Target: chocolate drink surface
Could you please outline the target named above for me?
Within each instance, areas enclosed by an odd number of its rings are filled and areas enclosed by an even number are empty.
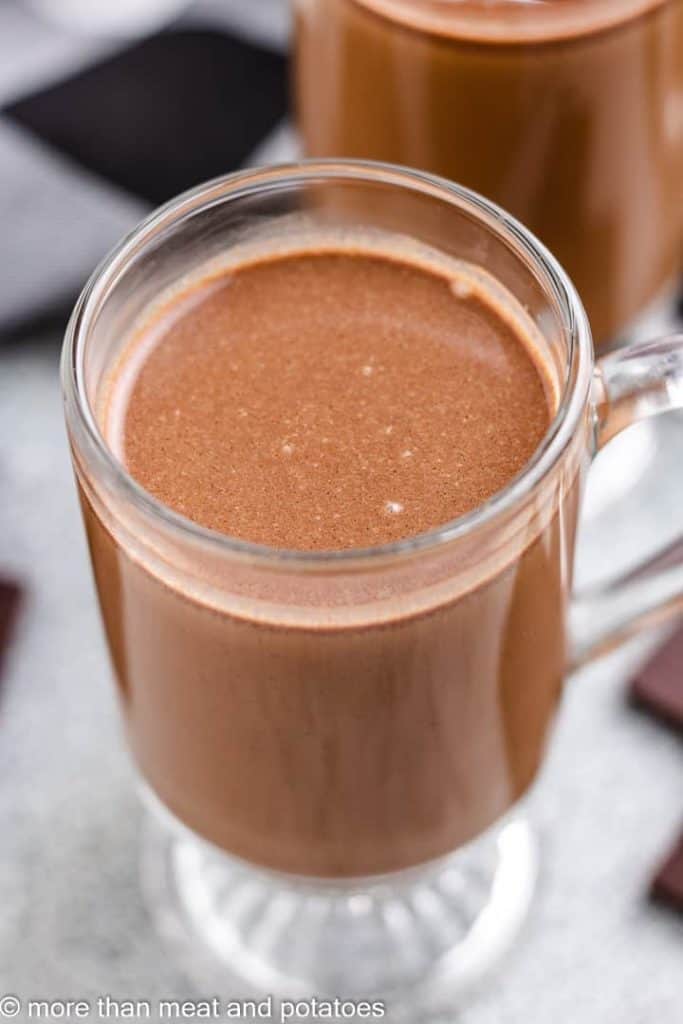
[[[520,798],[536,775],[562,683],[565,661],[564,615],[578,494],[571,480],[529,523],[512,556],[506,543],[493,547],[476,582],[442,582],[423,600],[406,600],[404,584],[389,581],[378,596],[345,609],[329,606],[324,578],[311,583],[304,616],[292,617],[288,576],[252,603],[248,587],[232,608],[213,597],[212,586],[188,585],[109,526],[89,497],[86,480],[82,496],[96,579],[131,744],[145,778],[169,809],[195,832],[249,861],[300,874],[326,876],[368,875],[406,867],[447,853],[480,833]],[[410,538],[471,512],[517,477],[538,448],[556,411],[557,397],[536,338],[525,332],[523,315],[475,275],[390,252],[366,251],[361,244],[265,254],[191,281],[161,305],[129,341],[112,372],[99,415],[102,432],[133,478],[169,509],[226,536],[301,553],[354,550]],[[210,551],[191,567],[196,579],[213,574]],[[420,566],[408,588],[420,591]]]
[[[683,236],[683,122],[680,99],[683,89],[683,0],[546,0],[531,4],[510,0],[308,0],[297,5],[296,97],[299,122],[308,156],[381,159],[430,171],[478,191],[510,211],[540,238],[569,272],[587,310],[596,344],[612,341],[648,306],[670,292],[680,271]]]
[[[216,277],[179,299],[155,325],[150,344],[144,336],[126,362],[110,406],[107,433],[132,476],[164,503],[201,524],[233,536],[279,548],[324,549],[363,548],[422,533],[473,509],[507,484],[533,455],[550,422],[550,385],[513,328],[462,280],[378,255],[320,252],[263,261]]]

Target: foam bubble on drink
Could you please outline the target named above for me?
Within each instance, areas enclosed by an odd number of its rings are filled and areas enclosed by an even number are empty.
[[[457,298],[464,300],[472,296],[473,292],[472,284],[464,278],[456,277],[451,280],[450,285],[452,291]]]

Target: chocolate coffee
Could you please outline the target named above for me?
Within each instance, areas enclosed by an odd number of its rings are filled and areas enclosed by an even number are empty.
[[[586,307],[597,344],[614,340],[640,313],[676,286],[683,240],[683,0],[543,0],[532,4],[515,0],[308,0],[297,5],[297,54],[296,99],[305,148],[310,156],[378,159],[431,171],[475,190],[509,210],[541,239],[569,272]]]
[[[184,281],[143,318],[113,368],[97,414],[107,443],[139,485],[169,510],[212,532],[192,538],[192,550],[123,527],[125,508],[112,520],[81,476],[82,498],[95,573],[131,744],[146,780],[173,814],[202,837],[251,862],[308,876],[364,876],[404,868],[446,854],[481,833],[518,800],[537,774],[565,670],[565,599],[579,489],[573,476],[533,495],[523,526],[500,523],[439,553],[399,562],[393,548],[376,555],[372,570],[327,563],[304,570],[296,560],[400,542],[418,547],[426,532],[474,513],[515,480],[543,442],[559,401],[551,356],[531,320],[502,285],[475,268],[387,243],[382,249],[346,239],[343,245],[278,246]],[[260,573],[258,549],[240,547],[245,541],[270,546],[273,572]]]

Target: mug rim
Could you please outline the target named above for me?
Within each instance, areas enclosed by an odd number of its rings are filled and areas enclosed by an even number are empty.
[[[519,505],[550,472],[574,436],[589,395],[594,361],[591,334],[587,316],[573,283],[557,260],[527,228],[496,204],[472,190],[435,175],[387,163],[359,160],[308,160],[243,170],[214,178],[180,194],[148,215],[109,252],[92,274],[78,298],[66,330],[61,357],[61,379],[67,425],[85,448],[108,485],[125,496],[148,519],[221,555],[233,555],[266,565],[280,564],[293,570],[349,569],[436,549],[489,525]],[[389,543],[362,548],[314,551],[271,547],[228,535],[204,526],[171,509],[139,484],[112,452],[99,427],[85,388],[84,358],[94,317],[132,258],[161,232],[187,217],[216,205],[282,188],[335,179],[374,182],[420,192],[468,210],[531,264],[544,290],[552,294],[558,306],[568,350],[567,370],[557,411],[539,446],[520,472],[491,497],[468,512],[430,530]]]

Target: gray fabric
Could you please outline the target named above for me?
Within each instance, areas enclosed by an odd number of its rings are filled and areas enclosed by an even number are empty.
[[[0,4],[0,105],[42,86],[93,61],[103,54],[113,52],[125,43],[133,31],[125,32],[126,20],[121,22],[119,33],[93,32],[98,26],[97,9],[100,5],[89,0],[79,0],[79,6],[90,12],[88,18],[81,21],[67,13],[69,5],[60,0],[3,0]],[[185,9],[180,11],[180,23],[191,25],[222,25],[257,43],[282,50],[286,48],[289,31],[289,3],[284,0],[185,0]],[[177,12],[180,6],[176,0],[171,0],[171,13]],[[107,17],[104,26],[111,24],[111,17]],[[144,9],[146,3],[142,0],[138,5]],[[117,6],[108,4],[101,7],[109,8]]]
[[[289,38],[291,1],[287,0],[230,0],[196,0],[188,8],[184,16],[186,21],[197,24],[205,22],[223,25],[256,43],[276,49],[286,50]]]
[[[143,203],[88,174],[52,149],[7,120],[0,120],[0,223],[3,227],[0,237],[0,259],[3,269],[0,279],[0,322],[9,326],[31,315],[38,300],[42,309],[56,307],[71,299],[109,248],[140,219],[146,209]]]
[[[4,0],[0,5],[0,106],[60,78],[64,74],[74,72],[100,55],[112,51],[120,42],[106,37],[94,38],[69,30],[64,26],[38,15],[25,0]]]
[[[13,326],[31,316],[38,296],[41,309],[59,308],[77,293],[95,266],[118,240],[133,227],[147,211],[147,206],[141,201],[90,174],[6,119],[0,118],[0,261],[4,271],[0,275],[0,326]],[[284,162],[296,155],[296,144],[290,128],[284,123],[262,142],[248,163]]]
[[[137,222],[147,207],[139,200],[85,170],[7,119],[0,118],[0,261],[0,328],[11,328],[31,318],[38,311],[58,309],[77,292],[87,276],[115,242]],[[58,6],[50,0],[8,0],[0,5],[0,106],[77,70],[124,45],[130,36],[77,32],[78,20],[68,16],[68,5]],[[180,23],[195,26],[223,26],[251,41],[276,49],[286,48],[289,24],[288,5],[281,0],[197,0],[186,5]],[[78,0],[78,5],[89,13],[86,25],[97,25],[97,13],[90,0]],[[172,0],[171,10],[177,11],[179,5]],[[291,153],[291,144],[281,152]]]

